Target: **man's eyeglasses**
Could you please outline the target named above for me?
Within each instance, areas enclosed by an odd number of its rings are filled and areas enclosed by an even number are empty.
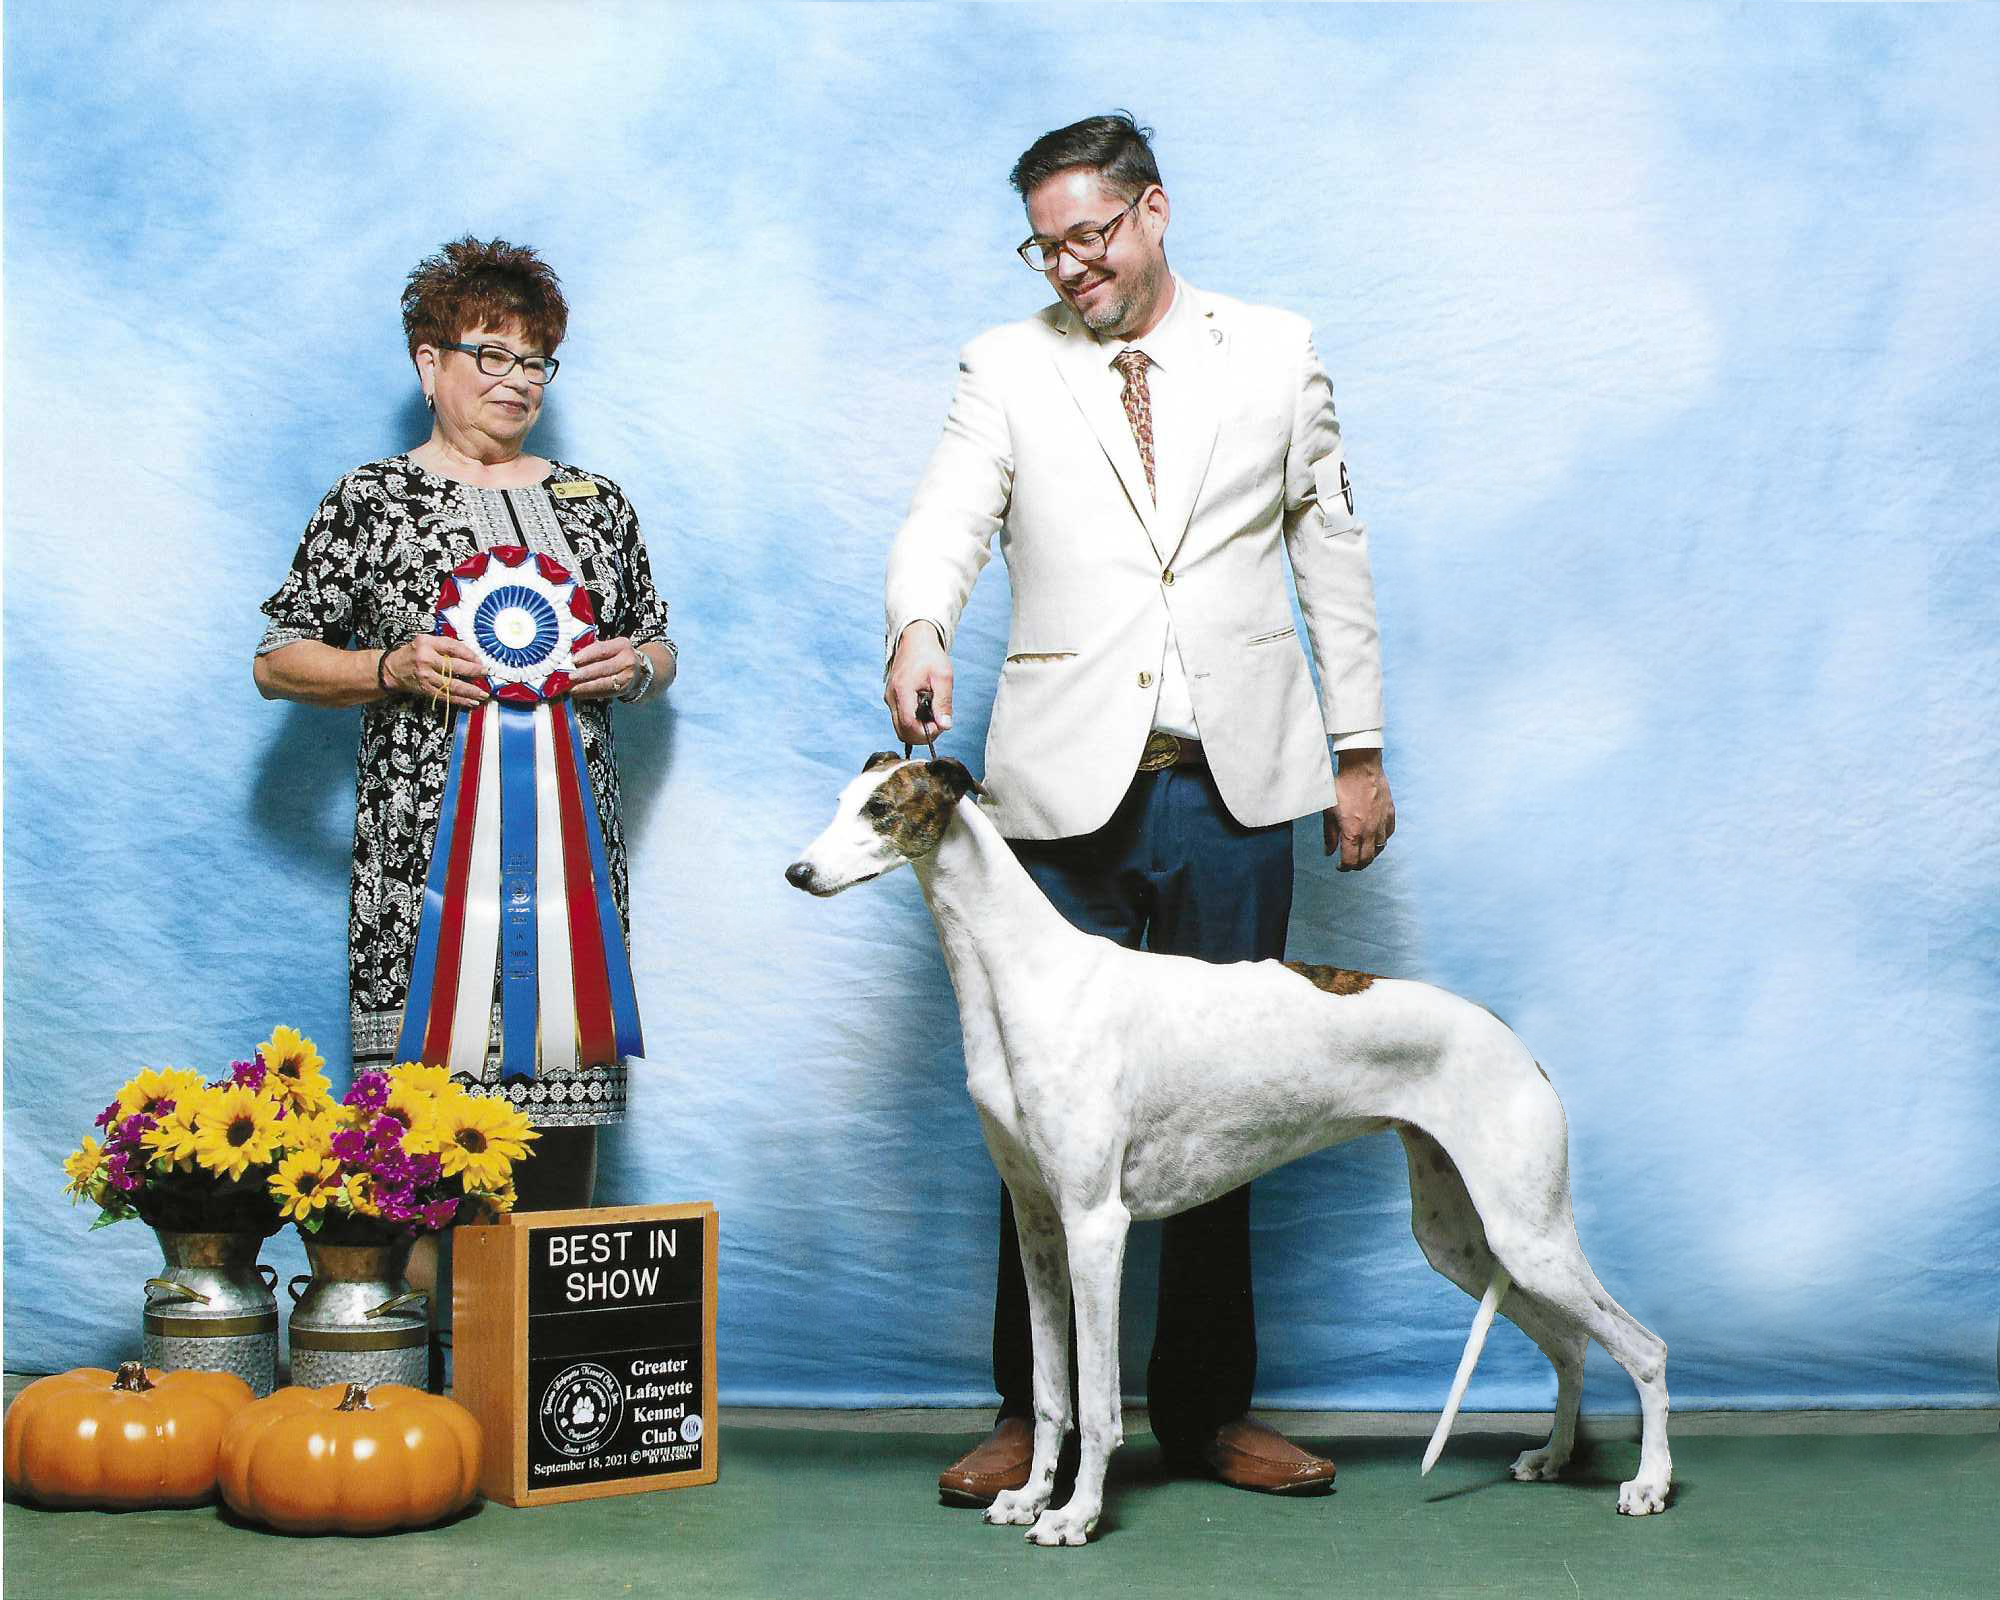
[[[1040,273],[1055,270],[1064,252],[1081,265],[1100,260],[1107,252],[1111,235],[1144,198],[1143,193],[1109,221],[1073,230],[1060,238],[1046,241],[1031,237],[1017,248],[1017,253],[1027,266]]]
[[[560,364],[558,359],[538,356],[520,356],[500,344],[441,343],[436,347],[442,350],[455,350],[474,355],[480,370],[485,375],[498,378],[508,376],[517,365],[522,368],[531,383],[544,386],[554,378]]]

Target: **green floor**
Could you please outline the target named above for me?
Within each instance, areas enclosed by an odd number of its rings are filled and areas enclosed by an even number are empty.
[[[934,1473],[974,1436],[724,1424],[721,1481],[712,1487],[515,1511],[489,1504],[438,1530],[370,1540],[283,1538],[231,1523],[215,1510],[108,1514],[4,1508],[4,1582],[7,1596],[228,1597],[540,1596],[869,1597],[1311,1595],[1734,1596],[2000,1596],[2000,1434],[1689,1436],[1676,1441],[1677,1500],[1665,1515],[1635,1521],[1615,1515],[1616,1482],[1636,1464],[1636,1445],[1601,1442],[1561,1484],[1515,1485],[1505,1468],[1523,1441],[1476,1435],[1455,1441],[1430,1479],[1418,1476],[1419,1438],[1319,1438],[1341,1466],[1336,1494],[1291,1502],[1163,1476],[1149,1435],[1137,1435],[1113,1462],[1104,1520],[1090,1548],[1045,1551],[934,1500]]]

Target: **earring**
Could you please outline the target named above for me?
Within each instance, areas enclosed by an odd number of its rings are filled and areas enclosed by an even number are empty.
[[[424,398],[427,409],[434,413],[435,409],[434,397],[430,391],[426,390],[424,394]]]

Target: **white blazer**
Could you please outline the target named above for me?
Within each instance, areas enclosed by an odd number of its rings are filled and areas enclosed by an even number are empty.
[[[1151,727],[1170,618],[1208,761],[1229,813],[1246,826],[1286,821],[1334,803],[1327,738],[1382,726],[1378,638],[1364,525],[1354,516],[1330,386],[1303,318],[1179,285],[1200,317],[1195,382],[1176,383],[1172,431],[1157,435],[1157,509],[1103,347],[1062,302],[967,344],[946,428],[890,553],[886,584],[887,654],[912,620],[936,622],[948,650],[965,602],[998,534],[1012,585],[1012,630],[989,725],[984,776],[992,816],[1005,836],[1042,840],[1089,833],[1107,821],[1130,785]],[[1320,680],[1318,705],[1287,597],[1280,543],[1288,555]]]

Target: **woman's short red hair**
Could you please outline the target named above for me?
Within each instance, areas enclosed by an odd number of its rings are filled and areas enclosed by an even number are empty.
[[[553,354],[566,333],[568,310],[556,275],[534,250],[497,239],[482,242],[468,235],[450,243],[418,264],[409,275],[401,299],[404,327],[412,359],[420,345],[459,342],[467,331],[519,326],[527,341],[539,347],[542,354]]]

